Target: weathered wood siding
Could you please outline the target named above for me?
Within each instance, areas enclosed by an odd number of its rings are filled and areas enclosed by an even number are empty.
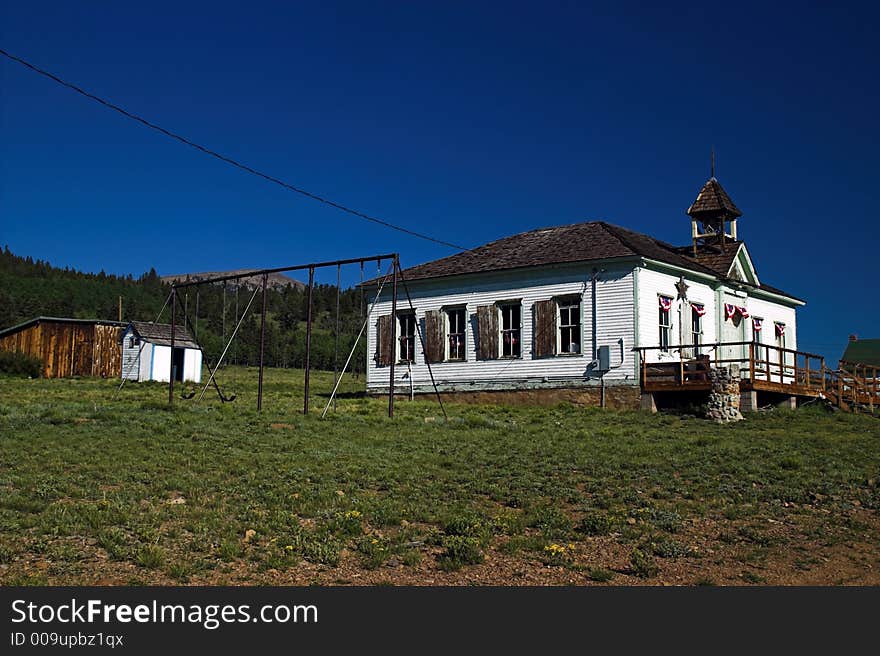
[[[92,375],[104,378],[114,378],[120,376],[121,370],[121,359],[120,336],[123,329],[117,326],[95,324],[94,329],[93,358]]]
[[[432,364],[434,376],[441,388],[449,390],[522,388],[547,386],[599,384],[599,374],[587,365],[594,359],[595,347],[608,344],[612,349],[612,370],[604,377],[607,384],[637,384],[633,351],[634,301],[632,265],[609,263],[596,285],[596,306],[598,319],[595,345],[592,338],[592,287],[590,277],[593,266],[549,267],[533,270],[458,277],[446,280],[410,281],[408,285],[420,327],[424,328],[426,313],[456,306],[466,308],[466,361],[446,361]],[[564,296],[581,298],[581,353],[536,357],[533,351],[533,316],[535,304]],[[498,358],[500,323],[495,304],[518,300],[522,303],[521,332],[522,356],[518,358]],[[391,291],[386,287],[373,312],[373,324],[368,334],[367,354],[374,355],[379,335],[377,317],[390,314]],[[411,367],[414,387],[420,392],[432,389],[422,345],[417,340],[415,361]],[[387,391],[389,371],[369,356],[367,372],[368,391],[376,392]],[[408,390],[407,367],[396,369],[396,385]],[[620,339],[624,346],[624,362],[620,362]]]
[[[121,329],[113,325],[72,323],[54,321],[42,321],[0,338],[0,350],[25,353],[41,360],[44,364],[43,375],[48,378],[59,378],[75,376],[90,376],[115,377],[120,375],[121,358],[117,339]]]

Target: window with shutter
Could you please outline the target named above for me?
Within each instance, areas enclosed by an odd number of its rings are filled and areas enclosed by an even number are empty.
[[[498,309],[494,306],[478,306],[477,311],[478,339],[478,357],[482,360],[488,360],[497,359],[499,355],[498,340],[499,336],[498,323]]]
[[[402,363],[411,363],[415,361],[416,315],[411,311],[405,311],[398,314],[398,361]]]
[[[581,350],[581,301],[580,297],[557,298],[559,326],[558,330],[559,338],[558,352],[562,354],[579,354]]]
[[[446,359],[450,361],[462,361],[466,360],[466,329],[467,313],[465,307],[458,307],[446,309],[447,346]]]
[[[506,358],[520,358],[522,353],[521,336],[521,321],[522,307],[521,302],[499,304],[499,308],[501,315],[501,357]]]

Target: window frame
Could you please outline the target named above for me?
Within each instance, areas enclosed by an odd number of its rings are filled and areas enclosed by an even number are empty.
[[[500,316],[498,321],[499,353],[499,359],[505,359],[510,360],[523,358],[522,338],[523,326],[522,298],[517,300],[499,301],[495,304]],[[504,310],[514,308],[518,311],[518,326],[504,329]],[[507,355],[504,354],[505,346],[505,333],[513,333],[516,332],[516,339],[514,343],[518,352]]]
[[[406,310],[398,311],[396,319],[398,332],[396,342],[396,351],[395,355],[397,364],[415,364],[416,352],[415,346],[417,329],[416,324],[418,318],[415,310]],[[404,319],[412,319],[412,333],[408,335],[405,331]],[[411,349],[412,359],[403,359],[403,351],[405,343],[409,345],[408,350]]]
[[[467,362],[467,336],[468,314],[466,305],[457,305],[455,306],[448,306],[441,308],[444,318],[445,326],[444,362]],[[454,335],[461,335],[461,358],[455,358],[451,357],[451,341]],[[460,332],[452,333],[452,326],[451,315],[454,313],[461,313],[461,320],[462,322]]]
[[[583,356],[583,299],[581,295],[568,295],[554,298],[556,309],[557,328],[556,355],[567,357]],[[570,339],[566,342],[563,338],[564,330],[576,330],[578,335],[576,351],[564,351],[564,345],[572,343]],[[568,309],[570,323],[572,318],[572,311],[576,307],[575,323],[562,324],[562,309]]]
[[[658,323],[659,335],[658,335],[660,351],[668,353],[670,351],[672,332],[672,308],[664,309],[660,304],[660,298],[667,298],[674,302],[674,297],[664,294],[658,294]],[[665,313],[666,323],[663,323]]]
[[[759,345],[763,344],[763,340],[761,339],[764,328],[765,322],[763,317],[752,316],[752,324],[751,322],[752,330],[752,343]],[[755,321],[760,321],[761,323],[762,329],[756,332],[754,328]]]
[[[786,349],[786,334],[787,326],[785,322],[778,321],[774,321],[775,344],[777,348]],[[784,327],[781,333],[777,330],[777,325]]]
[[[704,332],[703,317],[705,316],[705,304],[694,301],[690,303],[691,315],[691,342],[693,346],[693,352],[694,356],[701,355]],[[699,304],[704,310],[704,315],[698,314],[694,306]]]

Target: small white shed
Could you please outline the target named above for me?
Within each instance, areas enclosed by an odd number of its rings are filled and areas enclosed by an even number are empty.
[[[201,379],[202,359],[202,350],[187,330],[182,326],[175,326],[173,352],[171,344],[171,324],[131,321],[122,335],[122,378],[134,381],[153,381],[168,382],[173,360],[175,381],[181,382],[185,381],[199,383]]]

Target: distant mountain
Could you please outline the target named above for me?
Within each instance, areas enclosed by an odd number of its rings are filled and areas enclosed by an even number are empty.
[[[240,270],[217,271],[190,273],[162,276],[161,281],[169,284],[190,281],[196,281],[219,277],[248,273],[251,269],[238,269]],[[270,289],[281,290],[290,285],[295,289],[302,289],[306,287],[304,283],[281,273],[273,273],[268,275],[268,285]],[[262,276],[258,275],[240,279],[227,281],[227,286],[231,289],[238,287],[254,289],[262,284]]]

